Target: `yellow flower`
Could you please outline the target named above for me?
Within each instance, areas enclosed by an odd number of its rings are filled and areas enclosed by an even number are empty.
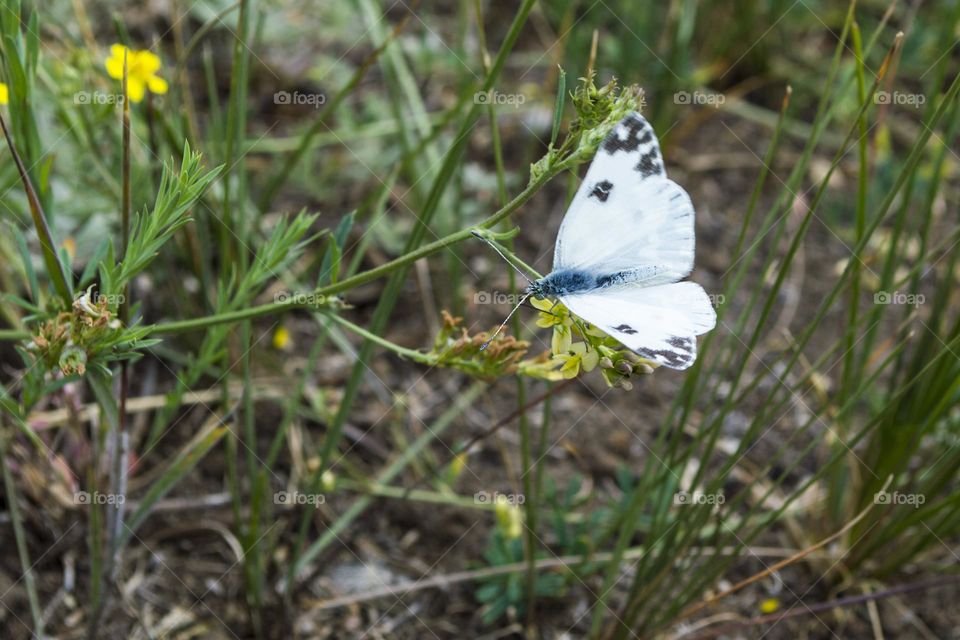
[[[9,91],[8,86],[4,83],[0,83],[0,104],[8,104],[9,100]]]
[[[545,353],[532,359],[525,360],[520,362],[518,368],[518,372],[523,375],[554,381],[558,381],[563,380],[563,375],[558,368],[563,364],[560,360],[552,358],[545,351]]]
[[[761,612],[765,614],[770,614],[776,612],[780,607],[780,601],[776,598],[769,598],[761,602],[760,607]]]
[[[573,345],[568,349],[567,353],[554,356],[558,359],[564,361],[564,363],[560,370],[565,379],[575,378],[579,373],[581,369],[585,372],[589,372],[597,366],[600,358],[598,351],[589,347],[586,343],[581,342]]]
[[[552,354],[557,355],[563,354],[569,350],[572,342],[572,332],[571,327],[560,325],[556,325],[553,331],[551,343],[551,350]]]
[[[536,325],[542,328],[547,328],[558,325],[569,327],[573,322],[569,311],[563,304],[558,301],[555,302],[547,299],[532,298],[531,304],[540,311]]]
[[[155,94],[165,94],[169,88],[167,82],[157,74],[161,66],[161,59],[155,54],[146,50],[132,50],[120,44],[113,44],[111,48],[111,55],[104,64],[108,73],[112,78],[123,80],[124,54],[127,58],[128,94],[130,100],[134,102],[142,101],[147,90]]]
[[[290,333],[288,329],[282,325],[276,329],[273,335],[272,342],[275,349],[282,350],[286,350],[290,344]]]
[[[501,494],[497,494],[494,503],[498,525],[505,538],[510,539],[515,539],[520,537],[522,533],[522,513],[519,507],[515,504],[506,496]]]
[[[557,356],[569,350],[572,339],[572,332],[573,320],[568,309],[558,301],[554,302],[548,299],[542,299],[534,298],[530,303],[539,310],[537,325],[542,328],[554,328],[551,344],[551,352]]]

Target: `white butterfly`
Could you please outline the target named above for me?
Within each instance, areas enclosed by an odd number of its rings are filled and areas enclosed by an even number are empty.
[[[715,328],[716,314],[706,293],[697,283],[679,281],[692,273],[694,258],[694,209],[688,194],[677,184],[667,179],[657,139],[650,124],[637,113],[631,113],[618,124],[602,143],[560,227],[555,249],[553,272],[526,288],[535,298],[558,297],[567,308],[646,359],[674,369],[688,369],[696,359],[696,336]]]

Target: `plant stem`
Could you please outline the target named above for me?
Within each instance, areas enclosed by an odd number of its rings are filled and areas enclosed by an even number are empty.
[[[170,334],[187,332],[219,324],[236,322],[270,315],[287,310],[316,307],[316,303],[308,300],[332,296],[389,275],[398,269],[438,252],[453,244],[472,238],[473,227],[455,232],[403,255],[382,265],[347,278],[336,283],[319,288],[307,295],[294,297],[289,300],[254,306],[246,309],[187,320],[158,324],[153,327],[152,334]],[[509,216],[525,203],[551,178],[563,169],[559,169],[544,174],[530,184],[510,202],[477,226],[479,228],[490,228]]]
[[[419,351],[403,347],[387,340],[350,321],[335,313],[324,314],[332,320],[345,327],[352,332],[403,357],[413,360],[420,363],[430,365],[435,364],[435,359],[427,354]]]

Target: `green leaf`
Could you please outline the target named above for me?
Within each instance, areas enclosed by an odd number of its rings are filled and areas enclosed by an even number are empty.
[[[330,240],[322,261],[317,283],[318,288],[337,281],[340,269],[340,262],[342,255],[342,249],[345,245],[350,232],[354,224],[356,211],[351,211],[340,220]]]
[[[559,71],[558,82],[550,144],[551,147],[555,148],[562,122],[566,93],[566,74],[563,68],[559,66]]]

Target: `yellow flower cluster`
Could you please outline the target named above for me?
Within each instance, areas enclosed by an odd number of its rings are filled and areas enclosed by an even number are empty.
[[[574,319],[567,308],[558,301],[533,298],[530,303],[539,310],[537,325],[542,328],[554,327],[551,342],[551,350],[555,359],[563,363],[559,370],[560,377],[564,379],[575,378],[581,371],[588,372],[594,369],[600,360],[597,350],[584,341],[573,344],[574,324]]]
[[[542,328],[553,328],[551,343],[552,359],[539,370],[530,373],[549,379],[573,379],[582,372],[590,372],[599,366],[605,379],[610,386],[618,386],[628,389],[632,386],[629,377],[634,374],[652,373],[652,363],[644,360],[628,349],[624,349],[614,340],[602,332],[572,315],[560,301],[533,298],[530,303],[539,310],[537,325]],[[584,341],[574,342],[574,337],[582,337]]]

